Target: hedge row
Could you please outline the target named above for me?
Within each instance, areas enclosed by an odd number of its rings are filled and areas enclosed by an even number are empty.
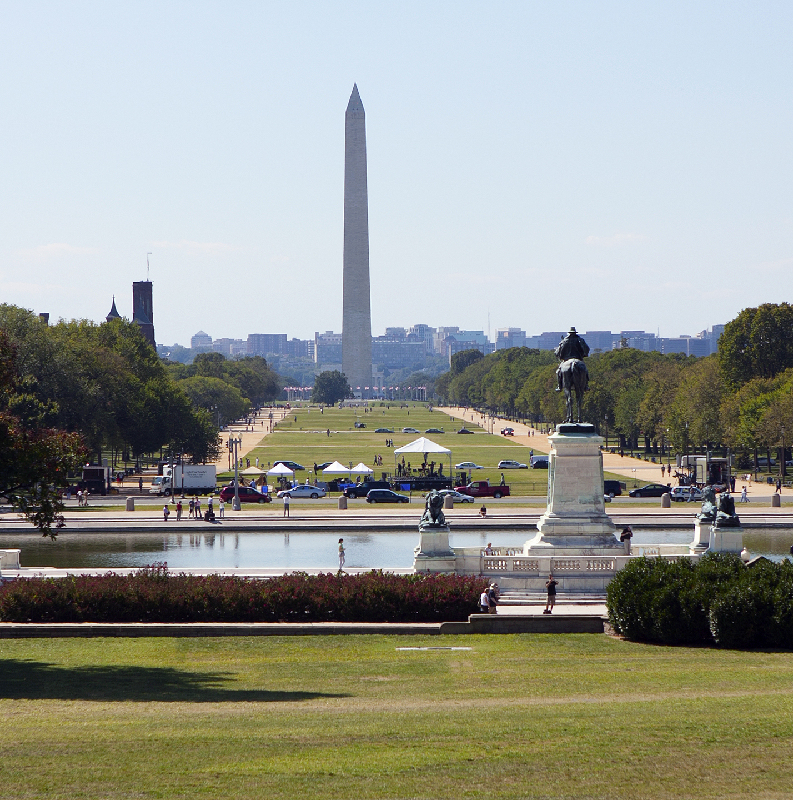
[[[173,575],[163,564],[126,576],[110,573],[100,577],[78,576],[56,579],[18,579],[0,585],[0,621],[9,622],[417,622],[462,621],[477,610],[483,579],[450,575],[413,575],[401,576],[379,572],[349,575],[295,573],[270,579],[255,580],[232,577]]]
[[[707,554],[695,564],[687,559],[673,561],[657,558],[633,559],[610,583],[606,594],[609,619],[615,631],[631,639],[672,644],[692,644],[710,642],[733,648],[767,647],[793,649],[793,563],[787,560],[780,563],[761,561],[747,568],[736,555]]]

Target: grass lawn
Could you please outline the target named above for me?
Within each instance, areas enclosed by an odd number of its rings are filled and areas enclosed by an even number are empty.
[[[0,783],[3,798],[382,798],[790,798],[793,761],[793,654],[732,652],[637,645],[595,635],[563,636],[522,635],[447,637],[349,637],[0,641],[0,712],[4,728],[0,748]],[[472,650],[397,651],[397,647],[468,647]]]
[[[307,468],[307,472],[297,472],[295,477],[303,483],[315,463],[337,460],[345,465],[363,463],[375,470],[378,480],[381,472],[394,473],[394,452],[385,446],[386,439],[393,439],[395,449],[405,445],[421,436],[425,436],[452,451],[452,464],[470,460],[486,468],[472,471],[473,480],[500,481],[499,461],[509,459],[529,464],[530,448],[499,436],[492,435],[468,420],[465,428],[474,431],[473,435],[456,435],[463,423],[439,410],[428,411],[426,407],[419,405],[404,407],[375,404],[372,413],[363,414],[363,409],[343,408],[325,409],[321,415],[317,409],[297,408],[277,425],[273,434],[246,456],[254,464],[257,456],[265,469],[276,460],[296,461]],[[505,477],[513,495],[545,495],[547,491],[548,470],[504,470]],[[449,457],[429,455],[428,461],[434,460],[444,465],[444,474],[448,474]],[[425,434],[426,428],[444,428],[444,434]],[[406,458],[414,468],[424,459],[419,454],[416,458]],[[383,457],[383,466],[375,468],[373,463],[376,453]],[[391,428],[395,433],[374,434],[375,428]],[[419,430],[420,434],[406,434],[401,432],[407,426]],[[355,429],[356,419],[366,424],[366,429]],[[535,449],[535,454],[544,454],[545,450]],[[612,476],[625,482],[624,477]]]

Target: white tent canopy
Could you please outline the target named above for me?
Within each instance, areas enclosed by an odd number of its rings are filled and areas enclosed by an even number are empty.
[[[323,475],[351,475],[351,470],[347,467],[343,466],[340,462],[334,460],[334,462],[322,470]]]
[[[295,472],[283,464],[279,463],[267,471],[267,476],[285,476],[293,476]]]
[[[245,475],[260,475],[265,474],[265,471],[255,466],[251,466],[241,471],[240,474]]]
[[[350,471],[354,474],[373,474],[374,471],[362,462],[361,462]]]
[[[451,454],[451,450],[447,449],[424,437],[420,438],[404,446],[394,450],[394,455],[413,453],[420,453],[424,454],[433,453]]]

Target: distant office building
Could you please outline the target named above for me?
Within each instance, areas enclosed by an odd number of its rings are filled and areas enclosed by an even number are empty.
[[[664,354],[679,353],[688,355],[688,339],[691,337],[677,337],[673,338],[661,338],[661,350]]]
[[[544,332],[540,334],[538,342],[538,348],[542,350],[554,350],[565,336],[567,332]]]
[[[247,344],[245,340],[239,339],[222,338],[214,340],[212,344],[212,350],[229,357],[233,357],[247,354]]]
[[[687,355],[691,356],[704,357],[711,354],[711,342],[709,338],[691,337],[687,339],[688,346]]]
[[[156,349],[155,337],[153,321],[153,298],[152,283],[149,281],[140,281],[138,282],[133,282],[133,322],[137,323],[147,341]]]
[[[586,331],[582,336],[590,348],[591,353],[600,352],[606,352],[612,350],[614,346],[615,340],[618,342],[619,337],[615,337],[615,334],[609,331]]]
[[[314,344],[314,340],[304,340],[293,338],[286,343],[284,351],[285,355],[291,358],[313,358]]]
[[[526,332],[518,328],[502,328],[496,330],[495,350],[508,349],[514,347],[522,347],[526,346]]]
[[[405,338],[392,338],[387,335],[382,337],[372,337],[372,355],[373,363],[379,367],[384,367],[390,370],[395,370],[408,368],[419,369],[424,366],[426,358],[426,348],[423,340],[410,341]]]
[[[212,350],[213,341],[211,336],[205,332],[201,330],[191,337],[191,349],[196,350],[202,349],[207,350]]]
[[[247,355],[256,355],[265,357],[269,354],[284,354],[286,351],[287,339],[287,334],[249,334],[247,340]]]
[[[334,365],[329,368],[334,369],[338,368],[341,372],[342,356],[342,334],[328,331],[322,334],[316,331],[314,341],[314,357],[315,363],[322,365]]]

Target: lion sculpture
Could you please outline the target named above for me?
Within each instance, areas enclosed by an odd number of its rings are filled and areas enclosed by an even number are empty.
[[[420,528],[435,527],[443,527],[447,525],[443,511],[443,497],[437,490],[431,490],[426,497],[425,509],[420,524]]]

